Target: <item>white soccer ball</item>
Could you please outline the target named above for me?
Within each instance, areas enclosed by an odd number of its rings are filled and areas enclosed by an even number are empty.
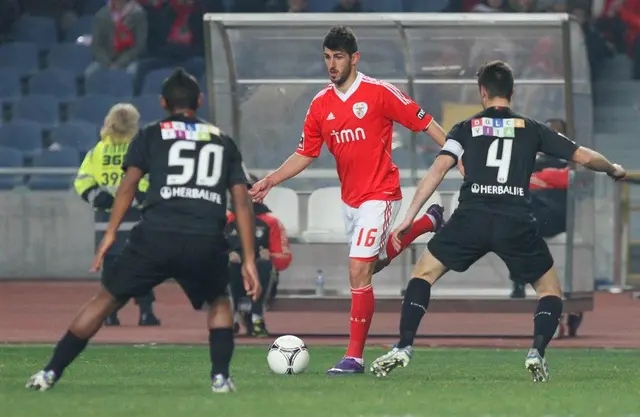
[[[309,353],[305,344],[302,339],[292,335],[286,335],[278,338],[273,342],[269,348],[267,359],[268,364],[271,370],[277,374],[298,374],[304,372],[308,366],[310,358]]]

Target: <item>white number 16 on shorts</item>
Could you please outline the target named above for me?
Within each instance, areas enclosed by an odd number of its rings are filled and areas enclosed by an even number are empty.
[[[402,200],[388,201],[373,200],[364,202],[359,208],[354,208],[343,203],[345,224],[347,236],[350,247],[349,258],[365,261],[372,261],[386,258],[386,245],[394,223],[401,206]]]

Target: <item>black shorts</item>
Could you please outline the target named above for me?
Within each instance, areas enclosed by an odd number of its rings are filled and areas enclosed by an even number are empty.
[[[228,293],[228,255],[224,238],[204,235],[198,235],[142,229],[138,226],[132,230],[128,241],[110,269],[104,271],[102,280],[104,288],[117,298],[129,298],[146,294],[156,286],[170,278],[176,279],[196,310],[201,309],[204,304]]]
[[[433,237],[428,244],[428,251],[448,269],[458,272],[466,271],[470,266],[489,252],[493,252],[504,261],[509,271],[511,280],[524,283],[534,283],[553,267],[554,262],[546,242],[540,235],[535,222],[527,219],[518,219],[471,209],[462,210],[458,209],[452,215],[448,222]]]

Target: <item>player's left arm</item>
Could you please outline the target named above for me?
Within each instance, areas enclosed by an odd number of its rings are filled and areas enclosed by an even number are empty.
[[[440,147],[444,146],[446,138],[446,133],[442,127],[434,120],[432,116],[424,110],[412,99],[398,88],[387,82],[382,82],[383,100],[387,112],[391,120],[401,124],[407,128],[415,132],[423,131],[431,137]]]

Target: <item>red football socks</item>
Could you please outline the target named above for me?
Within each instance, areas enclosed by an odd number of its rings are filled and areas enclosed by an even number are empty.
[[[350,317],[350,339],[346,354],[346,356],[358,359],[362,358],[365,345],[375,308],[375,300],[372,286],[370,285],[365,287],[356,289],[351,288],[352,298]]]
[[[390,236],[386,246],[387,259],[391,261],[418,237],[423,234],[434,230],[434,223],[428,215],[422,215],[419,219],[415,220],[409,230],[401,239],[402,248],[398,251],[394,247]]]

